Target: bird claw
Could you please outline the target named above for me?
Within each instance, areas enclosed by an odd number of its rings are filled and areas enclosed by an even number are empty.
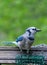
[[[27,54],[29,54],[29,50],[27,50]]]
[[[22,52],[22,48],[20,51]]]

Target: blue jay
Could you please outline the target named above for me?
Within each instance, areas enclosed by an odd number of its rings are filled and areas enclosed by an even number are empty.
[[[15,43],[14,41],[13,43],[17,45],[22,52],[22,49],[26,49],[28,54],[31,47],[31,45],[32,45],[34,41],[34,37],[35,33],[40,31],[42,30],[35,28],[37,27],[30,27],[28,28],[27,28],[25,33],[17,38]]]

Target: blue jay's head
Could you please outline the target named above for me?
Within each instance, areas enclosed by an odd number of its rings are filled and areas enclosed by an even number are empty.
[[[31,33],[34,34],[37,32],[40,32],[41,30],[35,27],[30,27],[25,30],[29,32],[29,36]]]

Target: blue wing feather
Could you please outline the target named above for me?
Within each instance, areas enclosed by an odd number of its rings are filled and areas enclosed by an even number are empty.
[[[21,36],[17,38],[16,41],[17,42],[22,41],[23,40],[23,36]]]

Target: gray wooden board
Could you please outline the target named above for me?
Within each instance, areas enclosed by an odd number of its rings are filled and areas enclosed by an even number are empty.
[[[17,54],[26,54],[26,52],[25,51],[27,50],[23,49],[23,52],[21,53],[21,52],[18,47],[0,47],[0,63],[16,63],[16,60],[15,59],[16,59],[16,56]],[[46,62],[47,65],[47,47],[39,47],[39,48],[38,47],[31,47],[30,54],[32,54],[32,55],[43,55],[45,59],[44,60]],[[25,51],[24,51],[25,50]]]

